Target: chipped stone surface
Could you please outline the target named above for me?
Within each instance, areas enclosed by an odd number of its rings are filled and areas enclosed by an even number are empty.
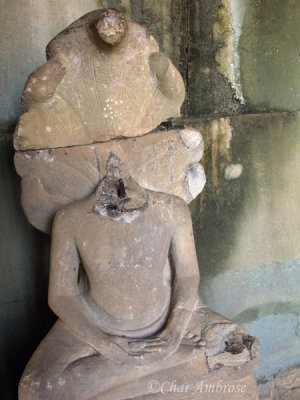
[[[224,367],[235,365],[235,366],[239,366],[243,365],[249,361],[251,360],[250,355],[248,350],[244,348],[243,352],[237,355],[233,355],[232,353],[226,352],[213,356],[207,357],[209,368],[213,370],[214,368],[222,366],[226,366]]]
[[[55,213],[60,207],[73,201],[81,199],[92,193],[102,178],[113,169],[124,169],[144,188],[176,195],[189,202],[201,192],[206,180],[202,166],[198,163],[202,156],[204,147],[202,136],[199,132],[191,128],[158,131],[135,139],[116,140],[108,143],[96,143],[92,145],[33,151],[17,152],[15,156],[15,164],[17,171],[22,178],[22,204],[28,219],[36,228],[50,233],[52,220]],[[192,146],[187,146],[182,137],[187,133]]]
[[[275,386],[279,389],[290,389],[299,388],[300,386],[300,367],[296,368],[293,368],[286,371],[281,372],[275,375]]]
[[[48,62],[30,76],[22,97],[25,112],[15,131],[16,167],[22,178],[22,202],[29,220],[41,230],[49,232],[53,218],[48,301],[58,320],[34,353],[25,370],[19,386],[19,400],[26,400],[33,397],[51,400],[62,398],[68,400],[103,399],[118,400],[140,396],[155,397],[147,384],[154,376],[183,380],[187,375],[194,385],[201,379],[233,380],[239,388],[244,380],[251,383],[246,397],[257,400],[257,390],[253,377],[259,362],[258,340],[247,333],[242,327],[211,310],[203,304],[198,295],[199,272],[191,218],[187,203],[203,189],[205,178],[203,167],[198,163],[203,153],[203,141],[200,133],[185,126],[173,126],[172,120],[164,121],[179,111],[184,97],[183,81],[167,56],[158,52],[157,44],[144,28],[128,20],[125,15],[114,9],[90,12],[76,21],[51,41],[47,48]],[[220,130],[224,154],[230,159],[231,127],[228,119],[222,119],[219,127],[213,122],[215,135]],[[232,399],[229,389],[221,399]],[[69,120],[68,126],[59,113]],[[240,389],[235,399],[241,399]]]
[[[116,10],[109,11],[116,18],[124,18],[123,36],[118,44],[112,45],[101,39],[102,32],[99,26],[114,17],[101,15],[106,11],[94,10],[76,21],[54,38],[47,46],[47,54],[48,62],[32,73],[25,86],[22,98],[22,105],[25,113],[20,119],[14,135],[14,145],[17,150],[51,148],[91,143],[123,137],[135,137],[149,132],[166,119],[180,116],[180,108],[186,95],[182,78],[167,56],[161,54],[157,43],[145,28],[131,21]],[[152,61],[154,55],[156,62]]]
[[[294,161],[286,165],[283,160],[298,152],[291,145],[281,159],[275,148],[283,150],[287,147],[283,142],[278,143],[276,137],[277,127],[284,127],[282,137],[289,138],[289,132],[284,128],[289,124],[283,112],[270,128],[270,132],[275,129],[273,142],[268,140],[268,128],[263,121],[269,118],[265,112],[264,117],[255,121],[250,128],[246,128],[249,115],[241,116],[241,129],[237,131],[234,146],[233,162],[243,162],[244,170],[241,179],[228,181],[227,189],[221,172],[218,197],[211,187],[209,174],[206,192],[196,204],[197,210],[193,215],[203,283],[202,288],[206,286],[205,273],[217,275],[221,284],[213,291],[210,284],[206,290],[206,301],[225,315],[230,316],[243,312],[240,323],[257,318],[269,310],[267,302],[271,295],[278,293],[270,305],[276,312],[283,307],[283,314],[296,306],[289,300],[296,287],[295,276],[287,266],[298,265],[291,247],[299,241],[291,215],[296,215],[293,193],[296,189],[294,172],[299,170]],[[81,15],[99,6],[126,7],[135,21],[144,22],[186,79],[186,46],[190,51],[190,57],[194,62],[199,54],[199,64],[189,67],[189,104],[200,111],[195,116],[206,111],[205,105],[212,102],[212,93],[216,86],[220,93],[221,84],[214,85],[214,65],[208,59],[217,44],[207,43],[195,36],[210,26],[210,12],[205,15],[203,6],[193,22],[189,23],[191,30],[187,35],[185,16],[187,10],[185,1],[129,0],[88,0],[82,1],[34,0],[30,2],[18,2],[18,7],[11,1],[6,1],[1,14],[3,38],[2,65],[1,118],[18,117],[20,113],[19,100],[24,83],[29,72],[44,62],[44,47],[51,37]],[[36,248],[44,248],[42,235],[36,232],[27,225],[17,204],[19,182],[13,173],[10,152],[2,150],[2,166],[7,164],[7,171],[2,173],[2,198],[5,202],[2,211],[2,235],[5,245],[1,256],[6,278],[2,282],[2,300],[4,312],[1,322],[10,339],[5,348],[10,351],[9,365],[3,373],[7,375],[6,382],[18,374],[16,365],[25,366],[26,350],[39,339],[38,331],[46,330],[49,319],[45,318],[44,309],[32,308],[32,299],[45,304],[37,293],[45,295],[46,290],[41,290],[42,275],[47,275],[47,266],[41,254],[36,252]],[[269,109],[275,105],[281,109],[287,106],[287,101],[299,105],[299,93],[295,79],[299,73],[297,51],[299,8],[296,0],[288,1],[249,2],[232,1],[241,9],[243,5],[251,4],[244,18],[245,25],[241,25],[241,45],[242,67],[245,71],[243,90],[252,92],[251,101],[254,111],[258,93],[263,93],[266,98],[259,98],[261,107]],[[249,203],[262,191],[274,194],[274,188],[283,186],[281,197],[276,193],[267,211],[272,224],[265,220],[263,226],[253,230],[248,243],[251,248],[246,257],[228,261],[229,249],[236,250],[235,239],[243,233],[244,220],[239,218],[245,208],[252,214],[249,223],[256,217],[257,207],[249,208]],[[269,363],[275,368],[283,363],[276,361],[276,344],[283,339],[288,347],[282,356],[288,362],[297,362],[293,341],[283,330],[277,331],[283,323],[292,335],[297,328],[287,322],[294,317],[289,313],[286,320],[273,314],[274,326],[268,319],[262,319],[260,327],[253,327],[252,333],[263,337],[265,342],[270,342],[268,332],[278,331],[275,347],[266,349],[270,355]],[[256,132],[262,139],[259,147],[264,155],[259,159],[250,151],[248,160],[242,149],[249,150]],[[257,276],[248,282],[248,270],[245,265],[257,251],[257,243],[263,243],[264,251],[259,251],[254,263]],[[275,174],[267,180],[251,180],[249,173],[264,173],[267,165]],[[275,259],[289,260],[280,264],[274,262],[275,270],[269,265],[269,273],[259,273],[265,269],[264,258],[271,260],[272,253]],[[204,1],[189,2],[193,7],[190,13],[194,15]],[[282,169],[286,171],[286,182],[290,182],[290,192],[280,177]],[[15,300],[17,292],[24,300],[6,305],[7,300]],[[222,109],[231,104],[221,93]],[[278,285],[279,275],[285,287],[290,282],[288,292]],[[42,320],[40,329],[35,330],[36,317]],[[206,82],[210,90],[202,90],[205,76],[209,78]],[[256,242],[255,237],[261,227],[263,233]],[[241,271],[235,276],[234,271],[227,271],[233,267]],[[210,174],[210,165],[207,159],[206,173]],[[241,291],[235,282],[244,282]],[[277,237],[278,225],[284,230]],[[239,303],[237,292],[242,295],[243,301]],[[208,156],[210,151],[210,145],[206,137]],[[20,346],[17,355],[14,350],[16,344]],[[37,276],[39,281],[39,288],[34,283]],[[278,210],[277,215],[272,214],[272,208]],[[195,82],[195,77],[200,75],[200,82]],[[10,129],[14,129],[14,119],[10,124]],[[300,130],[296,127],[290,127],[296,133]],[[16,329],[22,336],[12,334]],[[205,4],[216,3],[212,0],[208,0]],[[219,108],[211,106],[211,112]],[[223,270],[224,274],[218,275],[219,270]],[[14,46],[9,42],[13,38]],[[226,277],[226,283],[220,281]]]
[[[259,400],[298,400],[300,393],[300,366],[288,369],[260,382],[258,386],[259,388]]]
[[[93,211],[104,216],[108,216],[125,223],[130,223],[144,212],[148,206],[148,197],[147,192],[138,186],[130,177],[126,179],[119,178],[119,179],[113,176],[108,176],[102,180],[97,190],[98,195],[93,207]]]

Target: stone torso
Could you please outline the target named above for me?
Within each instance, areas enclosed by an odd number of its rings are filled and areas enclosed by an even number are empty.
[[[131,330],[142,329],[154,324],[167,315],[171,293],[171,287],[170,280],[171,274],[168,256],[173,229],[172,220],[172,209],[170,201],[163,204],[163,199],[166,195],[151,194],[148,208],[138,217],[128,224],[107,216],[98,215],[92,212],[93,201],[77,202],[70,211],[70,219],[82,221],[72,233],[82,263],[89,279],[90,287],[90,294],[93,299],[110,318],[115,323],[115,327],[121,330]],[[112,239],[116,246],[111,246]],[[82,219],[82,214],[86,215]]]

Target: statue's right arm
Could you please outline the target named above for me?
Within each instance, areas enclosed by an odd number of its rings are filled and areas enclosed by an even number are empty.
[[[79,257],[76,245],[72,236],[72,224],[70,218],[66,218],[65,213],[62,209],[57,214],[54,221],[52,234],[51,255],[50,276],[48,300],[50,307],[54,312],[75,335],[91,346],[101,354],[117,362],[121,362],[126,353],[117,346],[109,341],[109,336],[99,329],[99,322],[97,316],[89,306],[84,294],[81,293],[77,284],[79,263]]]

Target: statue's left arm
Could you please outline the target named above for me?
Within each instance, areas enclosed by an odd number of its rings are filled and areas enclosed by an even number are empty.
[[[170,315],[167,324],[168,328],[174,330],[180,330],[181,337],[183,336],[195,305],[198,299],[198,290],[200,277],[194,240],[192,222],[190,212],[186,203],[182,200],[176,199],[176,204],[173,208],[174,217],[173,218],[174,224],[173,233],[170,246],[170,260],[173,271],[173,282]]]
[[[199,271],[197,257],[195,248],[192,224],[190,213],[187,204],[182,200],[175,198],[172,209],[173,213],[172,223],[173,225],[173,232],[170,245],[170,260],[173,271],[173,283],[169,317],[163,330],[151,338],[137,341],[132,341],[130,344],[132,351],[138,353],[151,353],[158,352],[165,357],[174,353],[180,345],[186,331],[195,305],[198,299]]]

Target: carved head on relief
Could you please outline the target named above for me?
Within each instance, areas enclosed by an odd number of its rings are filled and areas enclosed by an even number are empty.
[[[115,10],[95,10],[85,15],[56,36],[47,46],[47,54],[48,62],[31,74],[23,92],[22,103],[25,113],[21,117],[14,136],[14,143],[16,150],[65,147],[128,137],[136,137],[152,131],[163,121],[180,115],[180,109],[185,96],[184,84],[180,74],[166,55],[159,53],[159,46],[147,29],[131,21],[121,13]]]
[[[98,22],[97,21],[96,26],[99,36],[104,42],[113,46],[119,43],[123,38],[128,28],[127,20],[126,16],[122,13],[115,9],[106,9],[101,12]]]

